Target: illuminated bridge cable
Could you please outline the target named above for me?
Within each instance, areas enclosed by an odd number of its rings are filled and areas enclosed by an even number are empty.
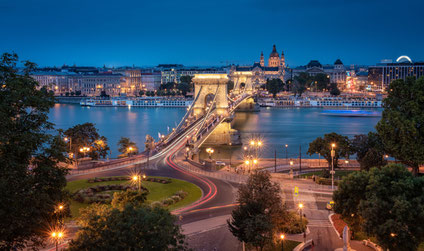
[[[214,98],[211,104],[210,108],[207,113],[208,114],[205,114],[204,118],[200,127],[199,130],[198,129],[195,135],[194,134],[194,139],[197,139],[197,137],[204,125],[213,109],[212,108],[215,103],[216,103],[216,99],[219,87],[218,85],[215,92]]]
[[[188,111],[186,113],[182,119],[179,124],[171,134],[166,141],[169,141],[174,135],[178,134],[182,126],[187,118],[191,113],[194,106],[194,105],[198,99],[202,90],[203,86],[201,86],[199,91],[197,95],[190,106]]]

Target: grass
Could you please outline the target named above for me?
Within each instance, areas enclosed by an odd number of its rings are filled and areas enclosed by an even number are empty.
[[[191,183],[182,180],[174,179],[170,179],[172,182],[168,184],[164,184],[155,182],[143,181],[142,186],[146,187],[149,191],[147,198],[148,203],[165,199],[171,196],[176,192],[182,190],[188,193],[186,197],[182,200],[178,202],[167,207],[170,211],[190,204],[196,201],[201,197],[202,193],[199,187]],[[71,193],[78,191],[78,190],[94,186],[102,185],[121,184],[130,184],[130,181],[109,181],[92,183],[88,183],[88,179],[83,179],[85,180],[80,180],[68,182],[66,189]],[[79,217],[79,210],[90,205],[86,203],[82,203],[72,200],[71,199],[70,209],[73,217]],[[157,178],[164,178],[162,177],[154,177]]]
[[[289,240],[284,240],[284,251],[291,251],[297,246],[301,243],[300,242]],[[281,245],[276,246],[273,250],[277,251],[278,249],[278,251],[282,250]]]
[[[336,170],[335,174],[335,178],[341,178],[348,175],[353,172],[355,172],[356,171],[348,170]],[[313,175],[317,176],[321,176],[322,172],[321,170],[319,171],[315,171],[299,175],[301,177],[312,177]]]

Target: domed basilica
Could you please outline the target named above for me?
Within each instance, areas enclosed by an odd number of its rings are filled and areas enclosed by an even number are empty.
[[[286,65],[285,64],[285,58],[283,50],[281,53],[281,58],[277,51],[276,46],[277,45],[273,45],[272,51],[268,59],[268,64],[266,67],[263,52],[261,52],[260,61],[255,63],[251,66],[233,66],[230,71],[230,76],[235,75],[239,72],[251,72],[252,76],[252,82],[256,85],[261,85],[266,83],[267,79],[274,79],[278,78],[284,81],[285,69]]]

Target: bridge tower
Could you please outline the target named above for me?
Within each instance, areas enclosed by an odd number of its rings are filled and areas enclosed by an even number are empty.
[[[252,94],[254,89],[253,83],[252,79],[253,73],[252,71],[236,71],[231,73],[231,79],[233,80],[234,84],[234,88],[233,93],[238,94],[242,93],[241,92],[242,86],[241,88],[242,82],[244,85],[245,93],[250,94]]]
[[[215,99],[216,107],[216,113],[219,115],[228,115],[228,111],[229,105],[227,95],[227,84],[229,80],[227,74],[195,74],[193,80],[195,87],[195,92],[194,97],[196,97],[193,107],[193,112],[195,116],[201,116],[205,114],[206,109],[208,106],[208,100]]]

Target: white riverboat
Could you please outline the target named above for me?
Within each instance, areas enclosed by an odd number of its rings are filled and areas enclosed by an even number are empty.
[[[184,98],[178,98],[156,97],[139,97],[135,98],[111,98],[107,99],[97,98],[89,98],[81,100],[80,105],[83,106],[102,106],[125,107],[187,107],[192,104],[193,100]]]

